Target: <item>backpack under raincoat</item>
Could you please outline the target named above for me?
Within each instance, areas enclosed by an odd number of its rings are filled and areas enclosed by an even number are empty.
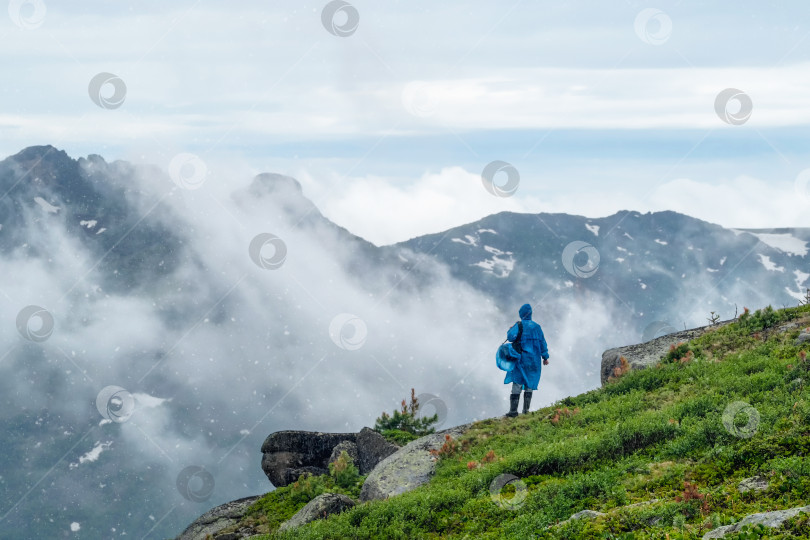
[[[530,304],[525,304],[518,310],[523,326],[523,331],[520,342],[523,351],[519,360],[511,371],[507,372],[504,383],[507,384],[512,382],[523,385],[526,390],[537,390],[542,368],[542,361],[549,358],[548,348],[541,326],[531,320],[532,310]],[[507,336],[508,341],[514,341],[518,333],[518,326],[516,322],[508,331]]]

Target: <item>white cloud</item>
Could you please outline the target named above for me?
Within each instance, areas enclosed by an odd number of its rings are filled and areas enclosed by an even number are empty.
[[[436,173],[427,173],[414,180],[393,179],[375,176],[343,180],[334,176],[326,181],[313,178],[304,172],[300,176],[306,194],[310,194],[325,215],[350,231],[378,244],[389,244],[424,234],[442,231],[502,211],[526,211],[528,207],[516,197],[498,198],[488,193],[483,186],[480,174],[471,173],[459,167],[447,167]],[[323,194],[321,203],[317,194]]]
[[[325,215],[350,231],[379,245],[393,243],[424,234],[435,233],[502,211],[527,212],[560,212],[596,218],[611,215],[621,210],[633,210],[642,212],[671,210],[727,227],[764,228],[810,226],[807,210],[796,198],[792,181],[772,182],[745,176],[711,183],[679,178],[661,184],[647,191],[617,192],[610,184],[575,193],[559,190],[540,196],[536,190],[523,195],[532,179],[522,179],[523,183],[513,198],[495,198],[482,187],[481,176],[457,167],[447,167],[436,173],[427,173],[415,179],[389,178],[379,176],[344,179],[333,173],[316,179],[304,171],[298,173],[307,195],[313,199]]]

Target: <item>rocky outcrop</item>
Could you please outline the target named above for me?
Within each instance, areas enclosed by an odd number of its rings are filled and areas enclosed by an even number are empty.
[[[719,527],[710,531],[703,536],[703,540],[722,538],[731,533],[738,532],[743,526],[761,524],[770,528],[778,528],[787,520],[797,515],[802,512],[810,513],[810,506],[796,507],[791,509],[752,514],[733,524]]]
[[[346,452],[354,464],[359,464],[359,453],[357,445],[353,442],[349,441],[343,441],[334,447],[327,463],[330,464],[336,461],[340,457],[343,452]]]
[[[571,520],[584,519],[593,519],[601,516],[605,516],[607,514],[600,512],[587,509],[576,513],[571,516],[567,521]]]
[[[800,334],[794,342],[796,346],[800,346],[806,344],[810,345],[810,332],[806,331],[805,331],[801,333]]]
[[[465,433],[472,424],[465,424],[416,439],[386,458],[376,466],[368,476],[363,485],[360,497],[361,501],[381,500],[410,491],[429,482],[435,472],[437,457],[431,454],[431,450],[439,450],[444,443],[447,435],[456,439]]]
[[[328,493],[324,493],[316,497],[308,503],[291,518],[280,526],[279,530],[282,531],[301,526],[316,520],[325,518],[330,515],[342,512],[357,505],[352,499],[342,494]]]
[[[230,502],[214,508],[205,513],[190,525],[178,536],[176,540],[205,540],[210,537],[221,540],[217,533],[237,523],[245,514],[247,510],[261,496],[253,496]]]
[[[762,476],[753,476],[755,477],[746,478],[739,482],[738,487],[738,492],[743,493],[750,491],[763,491],[768,489],[769,483],[766,477]]]
[[[356,443],[358,448],[359,458],[359,462],[356,463],[362,475],[368,474],[381,462],[386,458],[398,451],[401,447],[388,441],[381,435],[377,432],[365,426],[357,435]]]
[[[609,377],[613,375],[614,369],[621,364],[621,357],[625,358],[632,369],[642,369],[656,365],[669,350],[670,346],[683,342],[687,342],[734,321],[730,320],[711,325],[675,332],[638,344],[608,349],[602,354],[601,371],[601,384],[605,384]]]
[[[341,450],[345,449],[354,460],[357,467],[362,475],[368,474],[376,465],[386,457],[397,451],[399,447],[388,442],[378,433],[369,428],[364,428],[358,433],[329,433],[298,431],[279,431],[268,436],[261,448],[263,455],[261,464],[266,476],[274,486],[281,487],[294,483],[304,472],[316,475],[328,473],[328,464],[339,456],[340,452],[333,456],[336,448],[342,444]]]

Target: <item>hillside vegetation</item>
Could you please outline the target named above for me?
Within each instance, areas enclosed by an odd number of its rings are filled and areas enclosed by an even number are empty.
[[[436,475],[429,485],[385,501],[362,504],[346,512],[288,532],[276,533],[277,527],[319,491],[331,487],[356,497],[358,484],[340,488],[335,481],[310,479],[269,493],[254,506],[248,520],[270,532],[265,538],[379,538],[402,539],[420,538],[663,539],[695,539],[721,525],[730,524],[749,514],[810,504],[810,405],[807,391],[810,363],[795,341],[801,330],[810,326],[810,306],[744,313],[737,321],[672,350],[657,367],[621,374],[607,385],[515,419],[495,418],[476,423],[460,441],[449,440],[441,452]],[[810,514],[799,514],[779,529],[751,528],[725,538],[810,538]],[[739,492],[739,481],[758,475],[768,483],[766,490]],[[590,519],[565,520],[585,509],[606,514]]]

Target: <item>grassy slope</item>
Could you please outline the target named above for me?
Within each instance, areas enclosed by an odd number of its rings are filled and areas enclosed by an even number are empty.
[[[579,538],[698,539],[709,529],[736,521],[747,514],[810,504],[810,404],[806,387],[810,374],[810,361],[801,362],[799,348],[792,345],[800,329],[778,332],[778,326],[791,319],[810,327],[810,306],[742,317],[740,321],[703,336],[690,343],[690,361],[663,363],[655,368],[631,372],[608,385],[516,419],[492,419],[480,422],[461,440],[466,450],[442,458],[430,485],[385,501],[371,503],[284,534],[272,534],[266,538]],[[272,530],[304,504],[302,499],[291,505],[288,487],[268,494],[257,506],[252,518],[264,520]],[[754,434],[746,439],[729,432],[743,429],[750,417],[739,413],[731,430],[723,425],[723,411],[737,400],[751,404],[760,416]],[[527,488],[525,500],[511,499],[509,486],[502,496],[512,509],[499,506],[490,495],[490,484],[502,473],[518,476]],[[810,538],[810,519],[799,516],[778,532],[755,533],[737,538]],[[739,494],[737,482],[758,473],[766,474],[771,485],[766,492]],[[605,517],[555,525],[584,508],[608,513]],[[684,481],[696,484],[700,498],[683,501]],[[469,469],[468,461],[479,462],[492,450],[495,460]],[[659,501],[626,508],[620,507],[654,499]]]

